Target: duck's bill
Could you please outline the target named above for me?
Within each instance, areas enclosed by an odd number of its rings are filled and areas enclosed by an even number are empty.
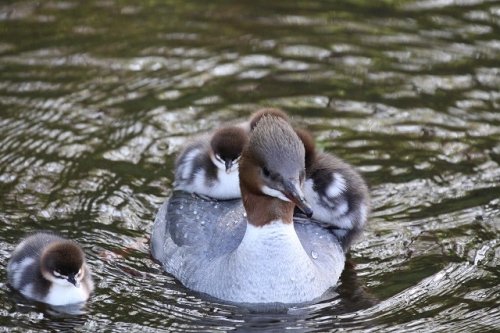
[[[292,202],[309,218],[314,214],[311,207],[307,202],[301,189],[295,182],[285,181],[283,184],[285,189],[284,193],[287,198]]]

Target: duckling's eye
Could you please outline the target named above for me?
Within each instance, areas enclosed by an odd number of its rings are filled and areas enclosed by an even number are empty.
[[[58,278],[63,278],[63,276],[60,272],[59,270],[54,270],[53,273],[54,276]]]
[[[265,166],[264,168],[263,166],[262,171],[264,175],[264,176],[268,177],[270,176],[270,172]]]

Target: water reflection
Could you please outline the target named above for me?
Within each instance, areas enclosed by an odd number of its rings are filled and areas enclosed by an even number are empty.
[[[0,225],[0,281],[6,281],[5,263],[18,240],[28,231],[39,229],[57,230],[83,245],[95,273],[97,289],[82,316],[60,317],[13,295],[4,284],[0,290],[0,327],[9,328],[52,330],[73,327],[81,331],[178,331],[296,329],[303,331],[327,331],[335,328],[384,331],[486,331],[494,331],[500,322],[498,303],[500,160],[500,97],[499,36],[500,7],[493,1],[359,1],[272,3],[192,2],[66,1],[8,2],[0,4]],[[285,108],[296,122],[315,133],[319,146],[342,157],[358,167],[370,183],[374,209],[367,229],[350,254],[356,269],[346,270],[336,296],[286,313],[263,314],[211,300],[185,289],[150,260],[147,240],[156,211],[171,191],[173,157],[189,136],[214,128],[226,121],[238,122],[263,105]]]

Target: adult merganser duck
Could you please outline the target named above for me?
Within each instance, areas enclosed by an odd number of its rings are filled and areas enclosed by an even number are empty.
[[[13,288],[18,290],[26,297],[34,300],[57,306],[85,302],[94,288],[90,271],[86,263],[84,253],[77,243],[48,232],[38,232],[24,239],[15,249],[8,264],[7,270],[9,283]]]
[[[209,136],[203,136],[192,142],[184,149],[176,160],[174,188],[180,190],[216,199],[232,199],[241,197],[238,176],[238,162],[244,146],[248,139],[248,134],[243,128],[236,126],[228,126],[219,129]]]
[[[352,242],[361,232],[367,220],[369,209],[369,197],[367,185],[357,171],[350,165],[334,155],[316,151],[313,137],[309,132],[303,129],[295,129],[305,148],[306,179],[304,186],[304,194],[313,211],[312,219],[326,224],[338,229],[337,234],[342,236],[341,240],[344,250],[348,250]]]
[[[170,199],[160,208],[152,231],[151,246],[152,255],[160,262],[165,270],[173,275],[188,288],[228,301],[242,303],[299,303],[311,301],[319,297],[336,284],[344,266],[345,255],[334,230],[293,217],[295,204],[309,217],[312,213],[301,190],[305,177],[304,162],[304,146],[292,128],[284,119],[265,114],[252,131],[249,142],[244,148],[240,161],[240,183],[242,200],[220,201],[210,201],[176,190]]]

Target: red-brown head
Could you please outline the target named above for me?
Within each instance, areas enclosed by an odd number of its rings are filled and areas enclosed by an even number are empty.
[[[307,215],[312,215],[312,211],[309,205],[305,200],[302,188],[305,177],[305,155],[304,146],[291,126],[282,118],[267,114],[262,116],[253,130],[248,144],[243,151],[239,168],[240,184],[243,200],[250,222],[259,225],[267,223],[274,219],[285,217],[290,223],[293,212],[294,204]],[[261,205],[271,204],[272,209],[266,208]]]

